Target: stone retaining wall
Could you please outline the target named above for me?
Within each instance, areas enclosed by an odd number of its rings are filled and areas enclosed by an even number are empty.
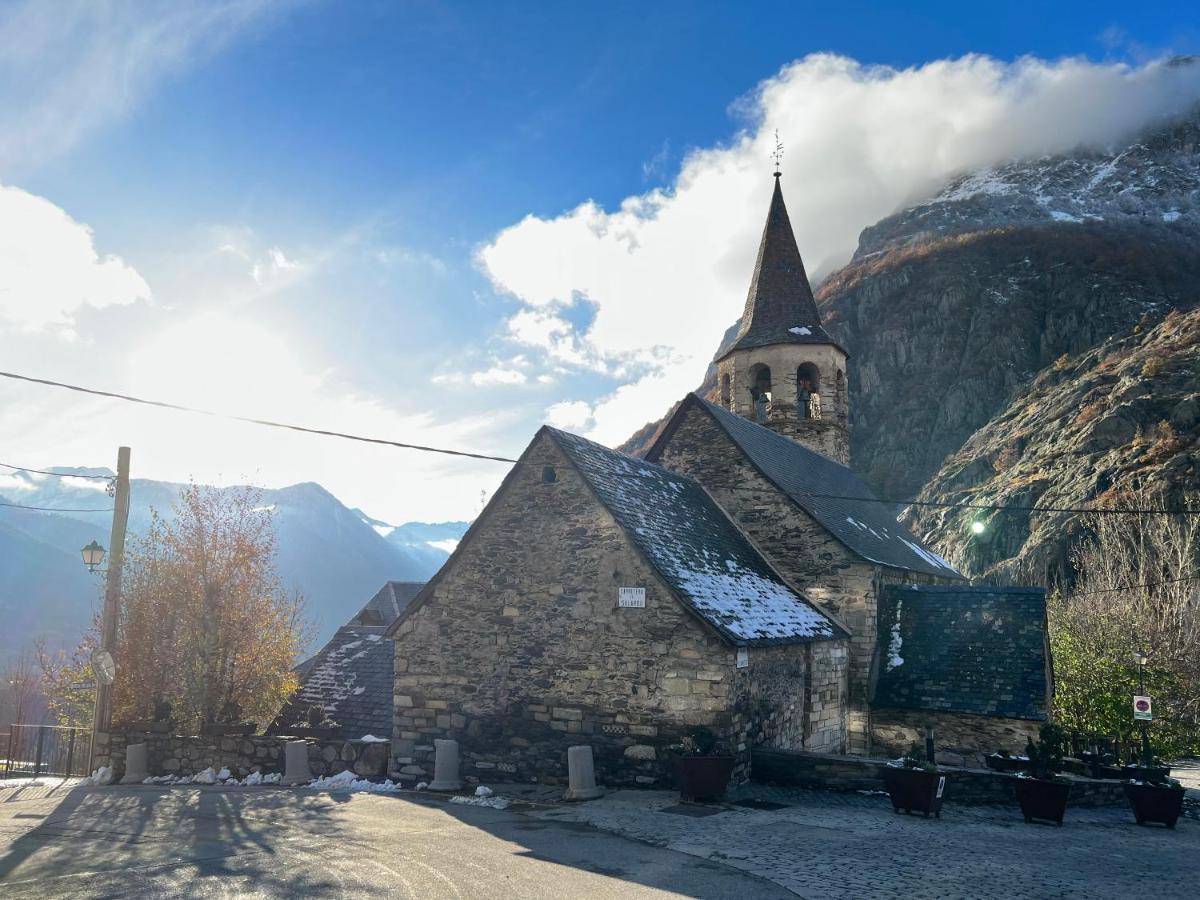
[[[873,707],[871,713],[872,755],[884,755],[894,758],[907,753],[914,742],[924,748],[926,728],[931,723],[934,727],[938,761],[948,765],[971,768],[984,768],[986,756],[998,750],[1006,750],[1014,754],[1022,753],[1029,738],[1037,739],[1040,721],[986,716]]]
[[[841,790],[884,790],[883,771],[888,761],[861,757],[761,749],[756,749],[753,754],[752,780],[764,783]],[[947,799],[952,802],[968,804],[1015,804],[1015,775],[988,770],[942,766],[947,775]],[[1070,806],[1093,807],[1127,804],[1122,781],[1100,780],[1069,776],[1071,780]]]
[[[211,767],[217,770],[228,768],[234,777],[242,778],[254,771],[265,773],[282,772],[284,763],[284,745],[295,738],[284,736],[193,736],[141,733],[98,734],[95,766],[111,766],[117,779],[124,774],[126,744],[148,743],[149,775],[192,775]],[[333,775],[348,769],[363,777],[379,777],[386,774],[390,743],[335,740],[310,740],[308,744],[309,766],[314,777]]]

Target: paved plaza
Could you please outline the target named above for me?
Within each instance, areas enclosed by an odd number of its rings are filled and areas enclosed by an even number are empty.
[[[0,787],[0,895],[7,897],[241,896],[392,897],[726,897],[741,900],[782,897],[1131,897],[1152,892],[1157,898],[1194,897],[1200,830],[1195,806],[1175,830],[1135,826],[1127,809],[1070,810],[1064,827],[1024,824],[1016,808],[945,806],[941,820],[894,815],[885,795],[748,787],[718,805],[681,805],[670,792],[619,791],[587,804],[558,803],[556,788],[496,786],[513,804],[503,810],[448,803],[446,798],[410,792],[388,795],[271,788],[134,786],[99,788],[45,783]]]

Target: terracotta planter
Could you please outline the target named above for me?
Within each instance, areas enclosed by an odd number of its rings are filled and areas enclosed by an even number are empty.
[[[1181,788],[1176,788],[1145,784],[1125,784],[1124,789],[1133,811],[1137,824],[1141,825],[1147,822],[1163,823],[1167,828],[1174,829],[1181,812],[1185,791]]]
[[[675,755],[673,759],[673,768],[676,785],[682,800],[703,800],[714,801],[722,798],[726,790],[733,771],[735,760],[733,756],[693,756],[689,757]]]
[[[1053,822],[1061,827],[1070,791],[1070,784],[1031,778],[1018,778],[1015,783],[1016,795],[1026,822],[1038,820]]]
[[[200,728],[200,736],[248,736],[253,734],[256,728],[255,723],[201,723]]]
[[[930,772],[918,769],[909,769],[889,766],[884,768],[884,781],[895,812],[910,814],[914,812],[922,813],[927,817],[931,814],[938,818],[945,798],[946,776],[939,772]]]

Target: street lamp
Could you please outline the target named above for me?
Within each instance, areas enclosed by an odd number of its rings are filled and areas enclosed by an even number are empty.
[[[1145,696],[1145,688],[1144,683],[1145,669],[1149,661],[1149,655],[1139,649],[1134,653],[1133,658],[1139,675],[1139,695]],[[1146,721],[1141,719],[1140,725],[1142,740],[1142,765],[1148,768],[1151,764],[1151,754]]]
[[[100,545],[94,539],[90,544],[81,549],[83,561],[89,572],[95,572],[97,567],[101,564],[106,552],[105,548]]]

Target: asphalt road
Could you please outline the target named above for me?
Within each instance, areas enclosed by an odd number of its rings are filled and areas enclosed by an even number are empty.
[[[747,900],[793,896],[778,886],[720,864],[618,837],[579,823],[545,821],[514,811],[453,805],[409,795],[334,794],[305,790],[240,788],[74,787],[0,787],[0,897],[273,897],[550,898],[556,900],[682,896]]]

